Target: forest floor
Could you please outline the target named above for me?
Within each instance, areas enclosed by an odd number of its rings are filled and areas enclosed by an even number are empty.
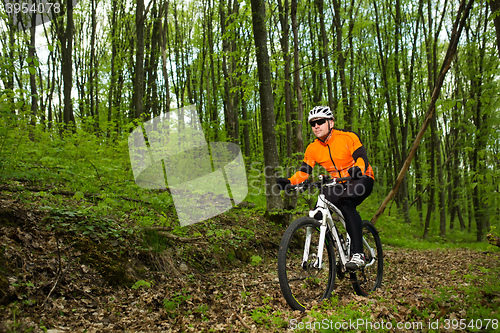
[[[348,279],[337,281],[334,298],[305,313],[290,310],[281,294],[276,271],[277,250],[283,227],[261,227],[268,222],[257,216],[239,221],[224,216],[214,222],[229,232],[218,235],[224,239],[215,248],[211,236],[197,228],[196,237],[172,239],[164,251],[152,251],[142,246],[132,233],[124,233],[108,225],[107,237],[96,236],[91,225],[78,229],[75,225],[84,226],[85,218],[66,212],[50,212],[36,205],[19,199],[17,194],[6,191],[0,194],[0,332],[199,332],[203,331],[270,332],[298,329],[344,327],[343,331],[368,331],[367,325],[372,325],[374,331],[492,331],[498,327],[500,314],[499,255],[464,249],[416,250],[384,246],[384,277],[382,287],[368,297],[356,296]],[[242,227],[248,228],[252,225],[253,234],[244,241],[234,243]],[[235,251],[224,252],[224,243]],[[478,329],[479,318],[483,328]],[[244,245],[245,251],[238,250]]]

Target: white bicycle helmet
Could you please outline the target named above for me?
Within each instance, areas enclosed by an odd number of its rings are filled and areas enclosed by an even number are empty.
[[[315,118],[328,118],[333,119],[334,117],[329,107],[325,106],[315,106],[309,113],[308,118],[308,122]]]

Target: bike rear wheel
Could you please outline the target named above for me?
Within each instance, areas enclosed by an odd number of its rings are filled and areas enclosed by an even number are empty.
[[[308,217],[303,217],[292,222],[285,232],[280,245],[278,256],[278,274],[281,290],[286,301],[292,309],[303,311],[321,300],[330,298],[334,288],[335,278],[335,254],[332,236],[327,229],[322,255],[322,268],[317,268],[313,267],[317,257],[321,223],[315,219]],[[304,261],[304,249],[306,242],[307,230],[310,230],[310,240],[309,253],[306,261]]]
[[[383,274],[383,258],[382,245],[377,229],[368,221],[363,221],[362,224],[363,242],[366,265],[361,269],[350,273],[353,287],[357,295],[367,296],[368,294],[381,286]],[[366,246],[365,241],[370,247],[374,253],[371,253]]]

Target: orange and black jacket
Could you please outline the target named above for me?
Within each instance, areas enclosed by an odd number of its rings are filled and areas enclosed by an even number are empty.
[[[359,166],[363,174],[368,176],[374,179],[373,170],[369,163],[366,150],[362,144],[357,134],[348,130],[339,130],[333,129],[329,138],[324,142],[318,139],[308,145],[304,157],[303,163],[299,169],[290,179],[292,185],[298,184],[307,179],[312,172],[316,162],[326,169],[333,178],[345,177],[349,176],[348,169],[354,166]]]

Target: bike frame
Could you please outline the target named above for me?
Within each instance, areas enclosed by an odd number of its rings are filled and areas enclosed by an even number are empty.
[[[319,213],[321,213],[320,240],[319,238],[318,251],[315,261],[312,266],[317,269],[321,269],[323,262],[322,262],[324,243],[327,230],[329,230],[333,237],[336,246],[340,261],[342,270],[345,271],[345,265],[350,258],[350,249],[351,239],[348,233],[346,233],[346,240],[344,241],[339,233],[329,209],[333,210],[345,228],[346,226],[346,222],[339,208],[327,200],[324,194],[319,194],[315,209],[309,211],[309,216],[313,218]],[[305,241],[302,267],[306,268],[309,256],[312,230],[312,227],[308,227],[306,233],[306,237]],[[372,260],[365,265],[365,267],[373,265],[375,261],[375,250],[371,247],[369,245],[363,237],[363,243],[365,248],[370,252]],[[334,181],[333,183],[324,186],[334,186],[338,184]]]

